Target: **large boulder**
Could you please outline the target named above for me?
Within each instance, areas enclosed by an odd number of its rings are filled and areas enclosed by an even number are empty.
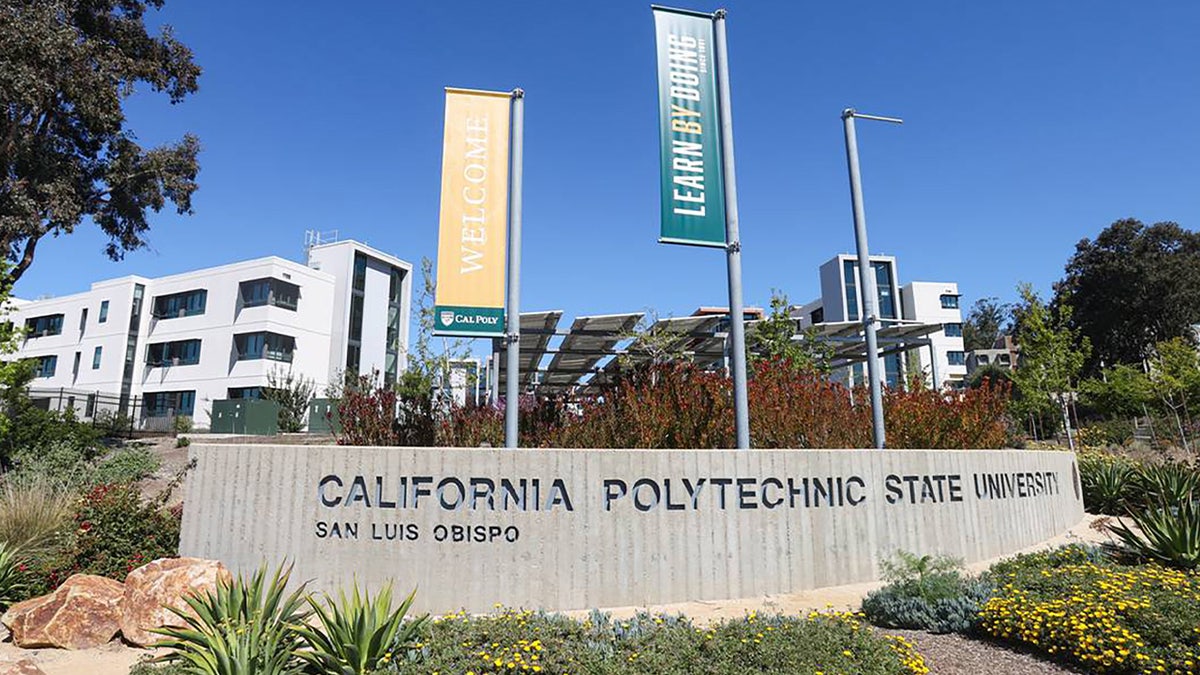
[[[11,631],[14,644],[22,648],[55,647],[70,649],[85,649],[100,646],[111,640],[119,630],[119,613],[125,589],[120,582],[95,575],[77,574],[70,577],[53,593],[18,603],[9,608],[0,619]]]
[[[156,560],[130,572],[125,581],[120,617],[120,629],[126,641],[139,646],[149,646],[164,637],[148,631],[165,626],[185,626],[184,621],[166,608],[173,607],[182,611],[190,611],[185,601],[186,596],[216,589],[217,579],[231,580],[231,574],[220,562],[194,558],[165,558]]]

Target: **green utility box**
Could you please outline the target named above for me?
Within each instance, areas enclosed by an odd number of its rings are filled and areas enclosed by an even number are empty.
[[[316,398],[309,403],[307,431],[313,434],[335,434],[341,432],[341,428],[336,399],[322,398]]]
[[[278,434],[278,424],[279,404],[271,401],[248,399],[215,400],[212,405],[212,416],[210,429],[212,433],[259,435],[272,436]]]

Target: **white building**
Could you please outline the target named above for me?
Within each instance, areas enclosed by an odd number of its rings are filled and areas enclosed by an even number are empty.
[[[920,360],[920,366],[928,381],[931,374],[936,372],[939,380],[939,387],[956,386],[968,375],[962,333],[962,316],[960,308],[960,297],[957,284],[952,282],[911,282],[901,287],[901,302],[905,319],[926,323],[941,323],[944,329],[928,336],[932,343],[932,353],[937,363],[931,364],[930,350],[921,349],[916,352]]]
[[[26,336],[16,357],[38,359],[38,373],[30,388],[35,396],[56,397],[60,407],[72,407],[85,419],[102,412],[131,415],[143,428],[178,415],[192,416],[197,427],[208,426],[211,401],[233,398],[258,398],[270,374],[291,371],[316,383],[318,395],[341,374],[378,371],[385,381],[393,381],[405,366],[411,298],[411,264],[352,240],[310,246],[306,265],[274,256],[153,279],[133,276],[93,283],[89,292],[36,301],[14,300],[7,320],[26,328]]]
[[[926,336],[930,344],[924,347],[893,351],[878,359],[885,384],[891,387],[902,386],[908,373],[915,368],[920,368],[929,384],[935,372],[938,387],[953,386],[966,375],[962,338],[962,323],[957,285],[953,283],[915,282],[900,287],[895,256],[873,255],[868,258],[875,275],[879,316],[882,327],[898,326],[904,323],[941,324],[942,329]],[[839,254],[820,266],[821,297],[792,309],[792,316],[798,319],[801,329],[816,325],[861,321],[862,294],[857,255]],[[866,382],[865,364],[859,362],[839,374],[851,384],[862,384]],[[906,360],[905,354],[914,355]]]

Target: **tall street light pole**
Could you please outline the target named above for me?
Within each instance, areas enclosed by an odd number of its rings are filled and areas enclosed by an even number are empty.
[[[849,107],[842,112],[853,212],[860,284],[859,289],[862,297],[861,312],[866,341],[866,358],[872,413],[874,446],[879,450],[886,446],[886,435],[883,416],[882,389],[877,335],[879,324],[877,289],[876,279],[870,264],[865,215],[862,194],[855,124],[854,119],[859,118],[901,124],[902,119],[863,114]]]

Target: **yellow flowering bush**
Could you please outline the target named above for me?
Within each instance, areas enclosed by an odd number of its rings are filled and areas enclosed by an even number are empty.
[[[996,565],[988,572],[998,591],[980,610],[980,630],[1001,640],[1018,642],[1039,651],[1084,665],[1092,673],[1200,673],[1200,575],[1151,564],[1123,565],[1102,558],[1095,549],[1073,546],[1045,553],[1020,556]]]
[[[684,617],[643,614],[622,621],[598,612],[582,620],[524,610],[504,609],[494,615],[472,617],[461,613],[436,619],[427,638],[386,673],[401,675],[487,675],[530,673],[617,675],[679,675],[701,673],[729,675],[757,672],[820,673],[827,675],[925,675],[929,670],[911,642],[899,637],[882,637],[863,622],[858,614],[822,612],[803,617],[765,616],[754,614],[708,627],[697,627]]]

